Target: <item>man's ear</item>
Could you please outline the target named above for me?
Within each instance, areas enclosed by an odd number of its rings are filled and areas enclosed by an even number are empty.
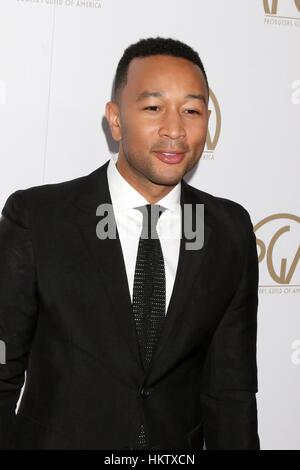
[[[120,118],[119,107],[117,103],[112,101],[110,101],[106,103],[105,111],[105,115],[109,125],[113,139],[116,141],[120,141],[122,137],[120,121]]]

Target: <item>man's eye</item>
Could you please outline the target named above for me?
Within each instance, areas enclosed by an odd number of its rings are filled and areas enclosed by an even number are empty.
[[[143,108],[146,110],[148,110],[155,111],[159,109],[159,106],[156,106],[152,105],[154,106],[150,106]],[[189,112],[187,113],[190,114],[196,114],[200,115],[201,113],[198,111],[193,109],[189,109],[185,111]]]
[[[189,114],[195,114],[193,113],[200,114],[200,112],[196,110],[190,109],[187,110]]]
[[[150,110],[154,110],[154,111],[159,107],[157,106],[149,106],[143,109]]]

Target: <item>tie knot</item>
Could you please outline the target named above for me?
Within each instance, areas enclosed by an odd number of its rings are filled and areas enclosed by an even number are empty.
[[[161,215],[166,209],[166,208],[160,205],[156,204],[149,204],[141,206],[135,208],[141,212],[142,212],[143,218],[143,224],[142,229],[141,238],[158,238],[156,227],[158,220]]]

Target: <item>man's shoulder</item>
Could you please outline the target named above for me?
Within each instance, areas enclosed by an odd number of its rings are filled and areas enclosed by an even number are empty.
[[[192,194],[195,201],[204,204],[204,211],[205,217],[209,218],[212,224],[220,224],[223,226],[229,225],[234,226],[245,225],[252,225],[251,217],[247,209],[240,203],[234,200],[215,195],[216,194],[209,193],[190,185],[185,180],[184,183]]]
[[[27,202],[38,203],[44,202],[48,200],[54,200],[63,196],[67,198],[70,197],[79,192],[87,190],[89,186],[93,185],[102,175],[105,175],[105,171],[108,163],[108,161],[101,166],[89,173],[72,179],[66,180],[60,182],[37,185],[17,190],[10,194],[7,200],[12,199],[23,199]],[[62,198],[60,202],[63,202]]]
[[[22,193],[23,196],[28,198],[51,197],[59,196],[63,193],[70,193],[82,190],[85,186],[89,184],[104,172],[108,162],[105,163],[105,164],[97,168],[91,172],[87,174],[71,179],[60,182],[52,183],[45,184],[32,186],[27,188],[18,190],[17,192]]]
[[[101,184],[101,176],[104,176],[108,161],[106,163],[87,174],[69,180],[65,180],[61,182],[42,184],[16,190],[9,195],[2,210],[2,214],[12,218],[15,213],[26,221],[23,222],[26,227],[27,212],[34,212],[35,214],[44,213],[55,208],[68,207],[68,204],[79,194],[88,193],[95,184]]]

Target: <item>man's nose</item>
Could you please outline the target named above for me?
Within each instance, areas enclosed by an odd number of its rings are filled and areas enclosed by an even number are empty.
[[[164,116],[159,132],[159,135],[162,137],[166,136],[172,139],[177,139],[181,137],[185,137],[186,135],[186,131],[184,126],[183,123],[181,115],[176,111],[172,112],[170,112]]]

